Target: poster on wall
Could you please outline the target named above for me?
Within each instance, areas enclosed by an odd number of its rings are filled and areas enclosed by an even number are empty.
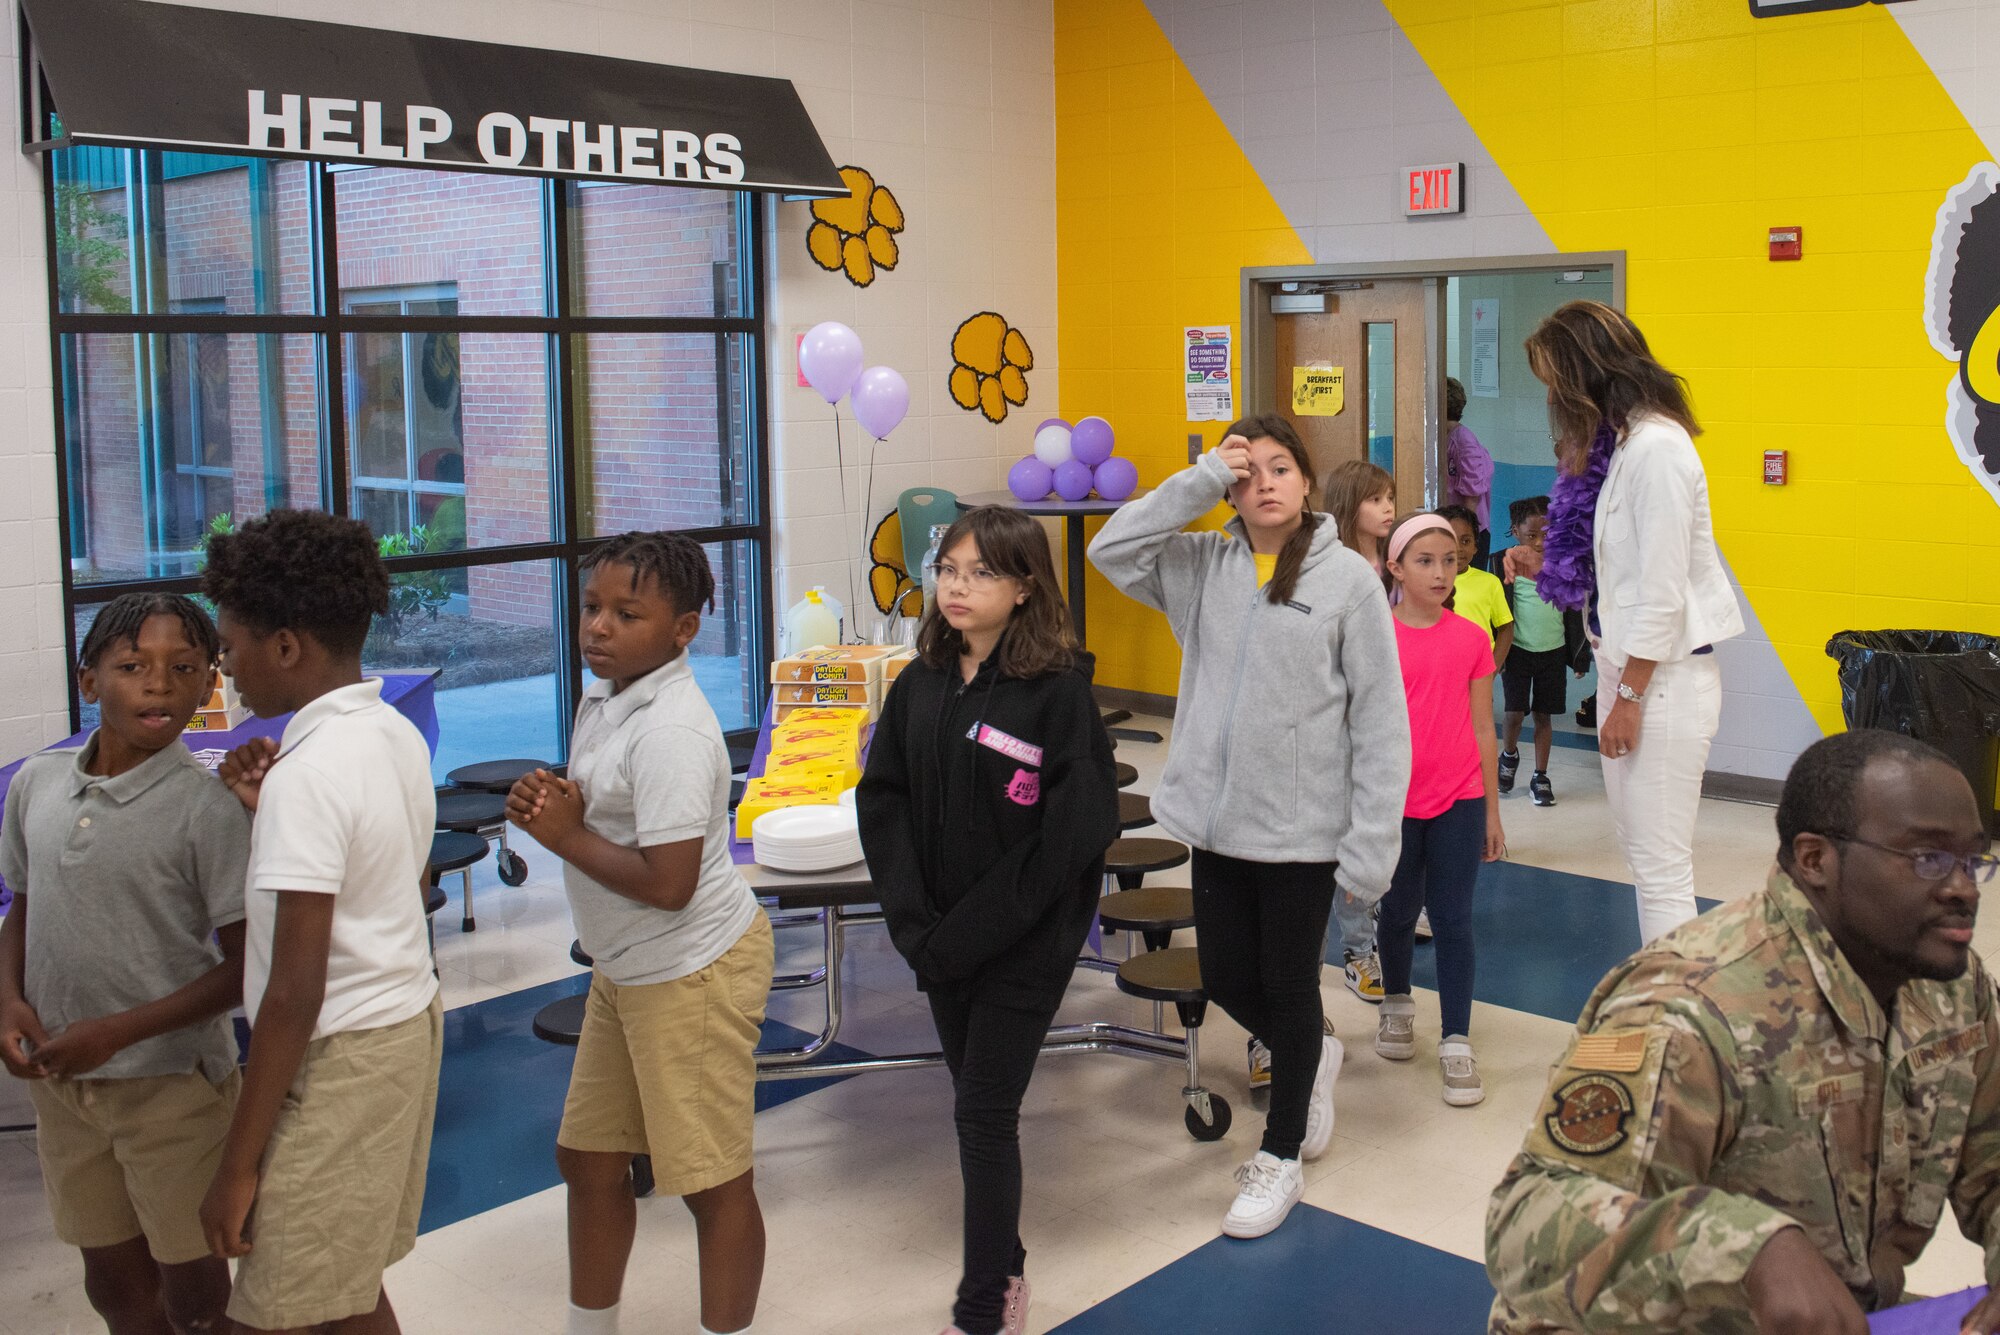
[[[1184,326],[1184,369],[1187,421],[1231,421],[1235,418],[1230,365],[1232,327],[1228,325]]]
[[[1476,298],[1471,303],[1472,316],[1471,349],[1467,389],[1470,397],[1500,398],[1500,300],[1496,298]]]
[[[1294,366],[1292,405],[1295,416],[1338,416],[1344,408],[1344,368],[1322,365]]]
[[[2000,501],[2000,164],[1980,163],[1946,197],[1938,211],[1926,292],[1926,330],[1936,351],[1957,364],[1946,388],[1946,430],[1960,459],[1989,494]]]

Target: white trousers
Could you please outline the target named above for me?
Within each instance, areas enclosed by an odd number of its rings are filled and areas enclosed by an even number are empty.
[[[1651,941],[1696,916],[1693,861],[1693,843],[1706,760],[1719,725],[1722,692],[1719,668],[1713,654],[1659,663],[1646,690],[1638,743],[1625,758],[1602,758],[1604,782],[1619,841],[1634,879],[1642,943]],[[1616,701],[1620,667],[1598,657],[1600,721]]]

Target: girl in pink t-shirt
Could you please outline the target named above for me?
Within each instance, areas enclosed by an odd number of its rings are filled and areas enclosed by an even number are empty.
[[[1374,1046],[1379,1056],[1408,1061],[1414,1054],[1414,1003],[1409,990],[1417,917],[1427,911],[1435,942],[1442,1039],[1438,1047],[1445,1101],[1455,1107],[1476,1104],[1485,1097],[1469,1037],[1474,963],[1470,905],[1480,862],[1498,860],[1506,851],[1497,798],[1497,745],[1492,706],[1493,659],[1485,632],[1447,607],[1457,573],[1456,538],[1449,522],[1434,514],[1417,514],[1403,520],[1391,531],[1385,550],[1387,570],[1401,594],[1393,612],[1412,735],[1413,770],[1402,823],[1402,850],[1390,890],[1381,902],[1378,935],[1385,993]]]

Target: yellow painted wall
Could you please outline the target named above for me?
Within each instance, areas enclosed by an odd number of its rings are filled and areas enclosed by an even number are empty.
[[[1822,646],[1840,628],[1918,626],[2000,631],[2000,512],[1957,460],[1943,429],[1946,386],[1955,368],[1931,350],[1922,326],[1924,276],[1936,207],[1986,150],[1884,8],[1756,20],[1735,0],[1388,0],[1388,7],[1560,250],[1626,250],[1629,308],[1665,362],[1691,381],[1722,545],[1795,683],[1823,726],[1839,726],[1838,687]],[[1175,342],[1180,321],[1237,322],[1239,268],[1308,257],[1138,0],[1057,0],[1059,301],[1066,412],[1107,411],[1150,484],[1186,458]],[[1104,684],[1171,693],[1177,666],[1164,625],[1095,582],[1091,634]],[[1807,258],[1787,265],[1763,257],[1768,226],[1803,225]],[[1761,484],[1761,451],[1790,449],[1793,482],[1782,489]]]

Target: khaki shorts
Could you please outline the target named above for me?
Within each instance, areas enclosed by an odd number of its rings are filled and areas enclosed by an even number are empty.
[[[37,1080],[26,1082],[38,1117],[38,1150],[56,1234],[62,1241],[83,1248],[109,1247],[143,1235],[154,1260],[167,1266],[192,1262],[210,1254],[197,1214],[216,1170],[240,1087],[240,1075],[232,1071],[219,1086],[198,1073],[124,1079]]]
[[[730,1182],[751,1168],[757,1044],[772,978],[774,951],[769,919],[760,910],[744,935],[708,968],[658,984],[622,986],[594,973],[558,1139],[560,1146],[583,1152],[650,1153],[659,1194],[687,1196]]]
[[[227,1315],[259,1331],[311,1326],[369,1312],[377,1306],[383,1271],[412,1250],[422,1205],[437,1093],[442,1040],[442,1003],[435,998],[426,1011],[394,1026],[333,1034],[312,1042],[288,1091],[265,1154],[246,1236],[253,1248],[239,1263]]]

